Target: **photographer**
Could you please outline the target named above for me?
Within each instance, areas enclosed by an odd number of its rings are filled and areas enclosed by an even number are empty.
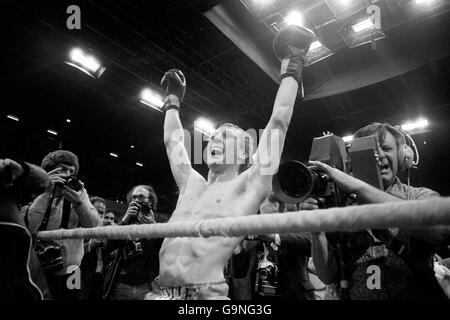
[[[163,239],[140,239],[135,241],[113,240],[108,241],[107,249],[111,254],[112,261],[106,268],[104,292],[104,298],[112,300],[143,300],[145,295],[151,291],[150,284],[158,274],[159,270],[159,252]],[[154,212],[157,204],[157,197],[153,187],[146,185],[139,185],[132,188],[128,194],[127,199],[129,206],[125,215],[118,225],[143,224],[159,223],[167,221],[163,216]]]
[[[62,228],[71,229],[81,227],[95,227],[100,224],[100,219],[96,210],[91,203],[83,183],[76,178],[79,168],[78,157],[70,151],[58,150],[44,157],[41,167],[47,171],[51,182],[45,192],[36,197],[30,205],[22,207],[21,211],[28,229],[32,235],[43,230],[52,230]],[[45,273],[52,298],[56,300],[79,300],[80,292],[79,288],[69,289],[67,285],[67,280],[80,265],[84,252],[82,239],[68,239],[64,240],[43,241],[37,240],[34,245],[42,268]]]
[[[311,253],[311,244],[308,233],[290,233],[285,234],[259,235],[255,237],[248,237],[237,249],[231,260],[232,277],[231,300],[255,300],[262,301],[285,300],[315,300],[314,287],[310,281],[307,269],[309,257]],[[271,192],[259,207],[260,214],[268,214],[280,212],[285,212],[284,203]]]
[[[313,260],[321,280],[328,284],[339,282],[339,274],[344,268],[350,283],[348,290],[348,298],[353,299],[445,299],[446,297],[436,281],[433,270],[433,252],[437,246],[448,244],[450,232],[448,226],[419,228],[413,230],[400,230],[396,229],[359,231],[346,234],[346,242],[344,246],[348,248],[346,258],[340,260],[336,255],[336,247],[330,243],[328,235],[323,233],[313,234]],[[356,195],[359,203],[378,203],[395,201],[429,199],[440,195],[436,192],[423,187],[417,188],[403,184],[397,176],[398,172],[409,169],[405,164],[411,156],[404,151],[408,142],[406,136],[396,128],[386,123],[374,123],[360,129],[354,134],[355,138],[373,135],[377,138],[378,144],[379,165],[384,191],[379,190],[345,173],[320,162],[310,162],[323,169],[344,192]],[[301,209],[318,209],[317,199],[308,199],[301,205]]]

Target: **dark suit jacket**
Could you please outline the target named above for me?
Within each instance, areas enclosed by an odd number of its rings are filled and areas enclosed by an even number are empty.
[[[280,234],[281,244],[277,252],[279,272],[279,282],[281,297],[284,300],[315,300],[314,287],[310,281],[307,269],[309,256],[311,255],[311,242],[309,236],[305,233],[295,233],[290,234]],[[257,253],[263,251],[263,245],[261,241],[250,240],[247,244],[247,248],[239,254],[233,256],[231,262],[232,280],[232,299],[241,300],[255,299],[254,287],[255,287],[257,263]]]
[[[129,284],[134,285],[141,284],[146,282],[150,284],[159,272],[159,251],[162,245],[163,239],[151,238],[153,239],[143,239],[142,243],[144,252],[144,256],[136,258],[141,261],[132,260],[128,261],[124,261],[122,253],[123,248],[127,240],[108,240],[107,251],[113,254],[112,261],[107,267],[105,265],[105,296],[108,291],[107,287],[112,287],[118,279],[121,269],[125,270],[128,276],[120,281],[125,281]],[[168,221],[168,216],[158,213],[154,213],[156,223],[164,223]],[[146,264],[147,275],[143,276],[139,270],[142,266],[142,264]],[[121,257],[116,255],[122,255]]]

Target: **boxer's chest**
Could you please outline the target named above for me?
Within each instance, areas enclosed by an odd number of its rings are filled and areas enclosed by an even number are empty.
[[[176,210],[185,218],[194,219],[207,219],[233,216],[237,213],[234,211],[238,208],[240,195],[237,184],[232,181],[209,186],[197,193],[186,194],[183,199],[180,199],[179,204]]]

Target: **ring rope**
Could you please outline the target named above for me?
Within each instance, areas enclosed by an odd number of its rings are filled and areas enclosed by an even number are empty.
[[[41,239],[85,239],[89,238],[102,239],[127,239],[132,240],[143,238],[192,237],[209,237],[213,236],[234,237],[252,235],[280,233],[348,231],[370,229],[386,229],[390,227],[397,227],[403,229],[411,229],[433,225],[450,225],[450,197],[424,200],[403,201],[336,208],[306,211],[287,212],[283,213],[221,218],[191,221],[160,223],[152,224],[69,229],[63,229],[38,232],[37,237]]]

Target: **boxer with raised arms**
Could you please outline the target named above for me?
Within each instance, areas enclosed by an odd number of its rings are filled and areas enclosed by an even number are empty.
[[[261,203],[271,191],[272,176],[277,170],[298,91],[303,97],[302,73],[307,51],[314,38],[312,31],[298,26],[290,26],[281,31],[274,39],[274,50],[281,63],[281,80],[270,119],[262,135],[254,158],[251,151],[252,142],[250,136],[237,126],[230,124],[220,125],[211,136],[206,149],[206,161],[209,168],[207,180],[192,168],[184,143],[184,134],[179,115],[180,106],[186,90],[186,79],[180,70],[172,69],[166,72],[161,82],[165,95],[165,105],[164,140],[172,172],[180,191],[176,208],[169,222],[178,222],[227,217],[233,217],[256,214]],[[242,237],[229,237],[193,238],[179,237],[165,239],[160,252],[160,267],[159,278],[153,283],[153,291],[147,295],[147,299],[227,299],[228,289],[224,276],[224,268],[235,247],[242,241]],[[254,159],[254,163],[248,167],[249,159]],[[229,152],[235,152],[231,158]]]

